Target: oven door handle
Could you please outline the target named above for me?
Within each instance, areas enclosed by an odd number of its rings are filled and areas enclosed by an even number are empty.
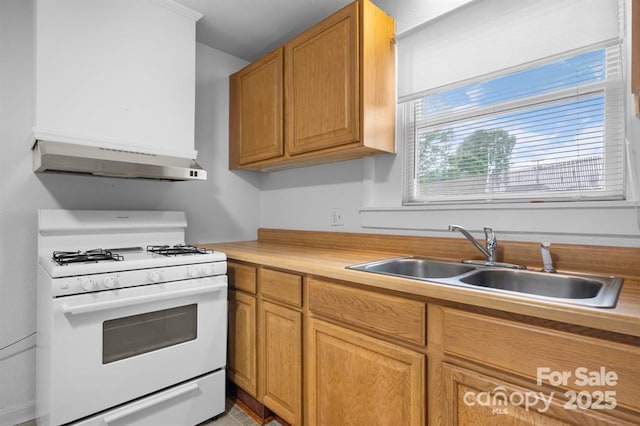
[[[152,397],[140,402],[132,404],[131,406],[124,408],[104,417],[103,420],[106,424],[112,423],[139,412],[178,397],[199,389],[198,383],[191,383]]]
[[[62,305],[62,312],[65,314],[82,314],[130,306],[139,304],[148,303],[169,299],[209,293],[219,292],[228,286],[224,285],[202,287],[165,292],[155,294],[129,297],[115,300],[77,305]]]

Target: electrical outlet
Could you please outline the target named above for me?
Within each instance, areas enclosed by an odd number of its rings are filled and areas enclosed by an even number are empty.
[[[343,226],[344,224],[343,222],[342,213],[340,208],[332,208],[330,212],[330,225],[333,226]]]

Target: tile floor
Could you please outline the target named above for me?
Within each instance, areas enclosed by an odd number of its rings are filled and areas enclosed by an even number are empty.
[[[236,405],[231,400],[227,399],[226,402],[225,412],[214,420],[200,424],[199,426],[250,426],[261,425],[257,422],[243,410]],[[278,422],[274,420],[264,426],[280,426],[282,425]]]

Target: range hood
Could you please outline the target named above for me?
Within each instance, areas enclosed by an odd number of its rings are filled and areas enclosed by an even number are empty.
[[[130,178],[138,178],[173,181],[200,180],[206,180],[208,173],[193,160],[185,158],[151,154],[142,152],[123,150],[87,145],[40,140],[36,140],[33,146],[33,163],[34,173],[47,172],[81,174],[86,174],[105,177]]]
[[[35,105],[32,142],[34,171],[81,174],[107,177],[152,179],[173,181],[206,180],[208,174],[196,163],[195,136],[196,48],[195,24],[203,15],[172,0],[134,1],[94,0],[86,3],[75,0],[35,0]],[[117,31],[113,29],[113,22],[118,22]]]

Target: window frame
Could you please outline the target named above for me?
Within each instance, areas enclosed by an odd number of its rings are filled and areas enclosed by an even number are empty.
[[[624,43],[621,38],[577,49],[451,84],[423,91],[403,100],[398,106],[402,123],[403,163],[402,204],[406,206],[477,204],[496,202],[501,203],[516,203],[538,201],[552,202],[559,201],[601,201],[626,199],[626,168],[624,144],[626,134],[625,117],[627,116],[625,96],[625,74],[626,64],[623,52]],[[451,125],[479,117],[496,116],[506,113],[558,103],[580,97],[593,95],[602,92],[605,98],[604,121],[604,171],[616,169],[621,171],[621,188],[610,194],[609,189],[591,191],[587,196],[583,191],[563,191],[557,194],[552,191],[509,193],[490,192],[471,197],[464,194],[433,199],[417,196],[417,173],[416,136],[419,128],[427,127],[436,130],[438,126]],[[610,66],[608,56],[614,51],[618,73],[602,80],[518,99],[467,109],[453,113],[445,112],[426,117],[421,120],[414,120],[414,102],[419,102],[428,96],[486,82],[515,73],[528,70],[599,49],[605,49],[605,69]],[[615,114],[611,114],[611,109],[619,109]],[[613,141],[612,136],[619,139]]]

